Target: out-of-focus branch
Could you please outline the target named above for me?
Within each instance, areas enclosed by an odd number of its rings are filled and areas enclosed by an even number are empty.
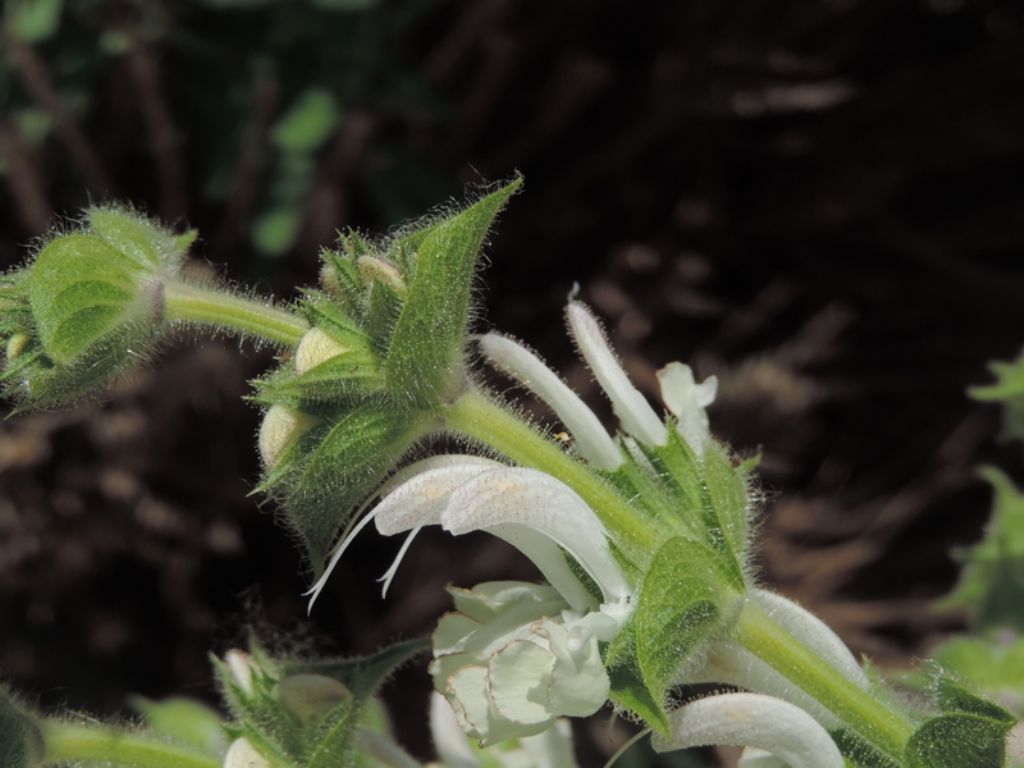
[[[51,208],[41,176],[32,156],[31,151],[13,126],[5,122],[0,122],[0,155],[7,164],[7,180],[18,216],[25,230],[32,235],[42,234],[48,226]]]
[[[7,59],[18,72],[25,89],[38,106],[47,113],[53,123],[54,131],[67,150],[75,166],[92,193],[114,193],[113,185],[103,169],[96,151],[63,103],[54,86],[48,67],[31,46],[6,34],[3,39]]]
[[[158,64],[150,48],[144,42],[133,38],[126,55],[126,60],[129,76],[135,88],[138,102],[145,123],[148,140],[155,159],[158,181],[161,216],[166,220],[173,220],[183,215],[186,208],[186,190],[185,163],[180,151],[181,138],[162,92]]]

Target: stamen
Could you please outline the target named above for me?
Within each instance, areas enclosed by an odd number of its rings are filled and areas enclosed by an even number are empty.
[[[386,598],[387,592],[399,567],[414,539],[421,530],[423,526],[419,525],[412,529],[404,541],[391,565],[388,569],[377,581],[383,582],[382,591],[382,598]]]

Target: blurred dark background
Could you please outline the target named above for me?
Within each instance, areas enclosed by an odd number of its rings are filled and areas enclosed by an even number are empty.
[[[999,442],[999,412],[966,399],[966,386],[987,381],[986,360],[1015,356],[1024,332],[1024,7],[995,0],[694,0],[658,3],[513,0],[104,1],[7,0],[0,60],[0,262],[16,265],[39,236],[92,201],[127,200],[172,224],[200,229],[195,258],[212,273],[288,300],[296,285],[316,279],[317,249],[345,225],[376,233],[462,195],[466,186],[523,171],[527,186],[499,222],[482,284],[483,328],[495,326],[529,341],[608,413],[566,339],[560,310],[573,283],[606,320],[621,354],[640,385],[653,394],[654,370],[676,358],[722,380],[712,428],[746,454],[762,449],[765,496],[759,563],[764,582],[805,603],[884,668],[903,668],[960,625],[961,617],[932,610],[957,574],[949,549],[976,541],[988,514],[989,493],[973,472],[981,461],[1019,468],[1020,450]],[[385,601],[376,582],[399,543],[366,534],[307,622],[298,554],[268,509],[246,494],[260,471],[252,442],[260,414],[240,399],[271,359],[236,342],[184,339],[166,347],[159,363],[95,404],[8,419],[0,432],[0,674],[47,708],[67,705],[98,714],[122,713],[126,694],[212,696],[207,654],[244,642],[247,622],[282,649],[365,653],[386,640],[425,633],[448,604],[442,585],[531,575],[530,565],[492,538],[420,536]],[[400,674],[390,691],[406,742],[424,754],[427,679],[422,666]],[[593,749],[608,749],[606,717],[592,726]]]

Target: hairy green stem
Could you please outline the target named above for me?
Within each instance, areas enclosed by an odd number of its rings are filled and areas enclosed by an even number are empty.
[[[780,626],[752,601],[747,601],[738,620],[737,639],[744,647],[830,710],[851,730],[880,751],[902,764],[905,747],[915,728],[913,723],[901,712],[890,707],[885,700],[857,686],[801,643],[797,638]]]
[[[224,291],[198,287],[175,281],[166,283],[164,290],[164,316],[169,321],[181,321],[215,326],[253,336],[285,346],[295,347],[309,327],[305,320],[294,314],[266,303],[240,297]]]
[[[99,761],[119,766],[136,766],[140,768],[219,768],[220,760],[192,749],[166,743],[149,736],[97,726],[48,721],[42,726],[45,748],[43,759],[45,763],[60,762]]]
[[[571,488],[585,501],[612,532],[623,537],[627,556],[638,564],[650,556],[663,536],[656,527],[633,511],[625,498],[584,465],[566,453],[560,446],[541,436],[529,425],[508,410],[477,391],[470,390],[459,397],[446,411],[445,422],[447,427],[489,446],[521,465],[539,469],[559,479]]]

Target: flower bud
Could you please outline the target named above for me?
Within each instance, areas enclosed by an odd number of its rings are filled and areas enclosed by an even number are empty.
[[[267,470],[273,470],[279,463],[285,452],[317,423],[317,418],[284,405],[273,405],[266,412],[259,431],[258,444],[260,455]]]
[[[303,335],[295,352],[294,361],[296,373],[302,374],[322,363],[339,355],[349,352],[350,348],[337,341],[319,327],[314,327]]]
[[[224,661],[234,681],[245,694],[253,694],[253,673],[254,665],[249,654],[238,649],[232,649],[225,654]]]
[[[333,678],[315,674],[296,674],[284,678],[276,685],[276,694],[280,703],[304,725],[310,725],[323,717],[329,712],[350,698],[352,694],[344,684]]]
[[[223,768],[272,768],[271,763],[253,747],[251,743],[245,738],[238,738],[230,746],[225,756]]]

